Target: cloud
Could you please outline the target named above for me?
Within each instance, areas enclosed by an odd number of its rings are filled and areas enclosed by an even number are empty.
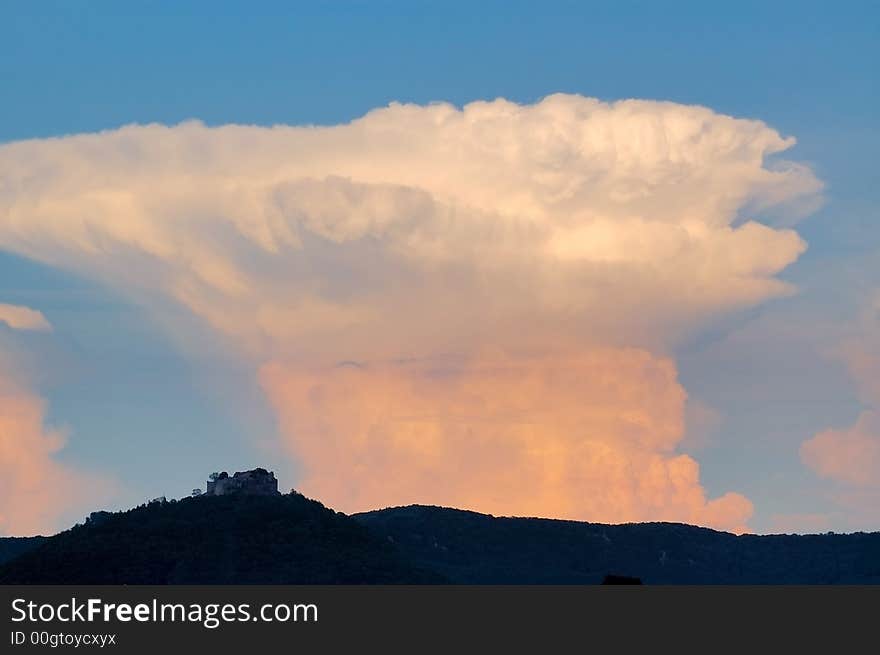
[[[839,430],[831,429],[823,431],[803,443],[800,452],[804,463],[822,477],[860,486],[880,485],[880,415],[873,411],[866,411],[861,414],[853,426]]]
[[[58,460],[57,455],[64,445],[66,437],[62,431],[45,425],[45,401],[37,395],[21,386],[13,372],[0,368],[0,500],[0,535],[13,535],[52,534],[61,528],[69,527],[62,522],[72,511],[86,512],[94,507],[94,503],[106,500],[111,488],[110,480],[77,469]]]
[[[10,328],[18,330],[51,331],[52,327],[42,313],[37,310],[22,306],[0,303],[0,323],[6,323]]]
[[[855,323],[854,334],[844,341],[838,350],[858,388],[860,398],[867,408],[860,413],[854,424],[847,428],[823,430],[801,444],[800,451],[802,462],[821,477],[837,481],[850,486],[867,488],[880,487],[880,337],[880,294],[876,294],[869,301],[862,315]]]
[[[305,371],[273,363],[264,367],[260,377],[278,413],[294,455],[311,465],[301,485],[304,490],[353,511],[406,502],[449,504],[501,514],[524,514],[607,521],[674,520],[741,529],[752,512],[751,502],[736,493],[708,502],[698,481],[698,465],[690,457],[673,452],[683,433],[684,390],[677,384],[673,362],[640,350],[604,349],[535,358],[513,358],[500,353],[480,354],[466,361],[423,361]]]
[[[719,316],[793,291],[775,275],[798,257],[806,245],[791,228],[772,222],[816,203],[822,186],[805,166],[767,159],[794,144],[761,122],[721,116],[706,108],[637,100],[608,103],[578,96],[554,95],[530,106],[499,100],[463,106],[392,104],[345,125],[331,127],[156,125],[0,145],[0,248],[101,280],[157,312],[174,302],[191,310],[259,368],[265,389],[277,407],[286,442],[330,505],[362,506],[365,498],[400,503],[428,495],[437,502],[587,518],[674,516],[738,527],[752,509],[741,495],[706,502],[693,459],[673,452],[681,437],[682,403],[672,400],[650,412],[629,403],[630,389],[653,390],[661,400],[682,395],[673,364],[662,356],[684,335]],[[574,375],[568,362],[576,362],[585,377],[601,371],[610,385],[599,397],[642,422],[641,428],[602,417],[598,406],[557,386],[558,378],[589,394],[598,388]],[[458,361],[453,381],[439,382],[411,362]],[[405,426],[371,407],[405,406],[432,419]],[[371,490],[380,480],[352,454],[377,461],[387,479],[393,469],[397,495]],[[337,408],[312,403],[309,388],[338,397]],[[467,423],[441,420],[459,407],[475,414]],[[570,422],[563,425],[541,408],[542,401]],[[495,425],[475,418],[482,411],[497,413]],[[530,433],[512,418],[518,411],[533,427]],[[533,500],[520,491],[519,480],[530,480]],[[528,407],[516,398],[534,392]],[[344,360],[362,365],[336,368]]]
[[[0,247],[58,266],[67,266],[143,294],[145,286],[181,302],[258,350],[261,341],[309,344],[308,353],[327,331],[351,337],[351,327],[389,329],[388,314],[403,306],[419,308],[395,338],[437,346],[437,321],[442,320],[446,342],[484,342],[476,327],[517,333],[524,316],[537,317],[563,336],[661,343],[708,317],[790,292],[774,275],[794,260],[806,247],[794,231],[757,224],[739,211],[747,206],[779,206],[814,197],[821,186],[807,169],[794,165],[771,170],[763,159],[793,144],[761,123],[722,116],[704,108],[645,101],[605,102],[558,94],[525,107],[502,100],[472,103],[460,110],[448,105],[393,105],[338,127],[207,127],[194,122],[174,126],[134,126],[98,134],[14,143],[0,147]],[[447,319],[450,302],[473,319],[461,326]]]

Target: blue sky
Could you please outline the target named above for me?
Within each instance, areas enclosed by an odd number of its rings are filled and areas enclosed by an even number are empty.
[[[463,103],[500,97],[527,104],[559,91],[612,101],[632,97],[703,105],[718,113],[760,120],[799,143],[784,158],[808,164],[826,185],[824,206],[796,225],[809,250],[779,275],[800,287],[800,294],[757,305],[676,345],[679,376],[687,392],[719,414],[710,434],[690,443],[709,496],[736,488],[757,507],[749,527],[762,532],[792,524],[785,516],[822,515],[821,527],[831,529],[880,528],[880,514],[854,514],[837,503],[836,483],[820,479],[800,462],[798,445],[822,429],[850,424],[866,403],[843,363],[826,353],[880,285],[877,154],[880,149],[878,78],[880,8],[874,2],[674,3],[457,2],[245,3],[223,2],[6,2],[0,9],[0,143],[107,130],[134,123],[175,124],[194,117],[210,125],[339,124],[394,101]],[[69,427],[70,436],[60,460],[111,474],[124,482],[115,501],[121,506],[160,494],[183,495],[213,469],[271,463],[287,487],[296,484],[300,468],[273,439],[277,421],[253,378],[253,364],[226,353],[222,338],[206,334],[197,346],[182,343],[138,301],[102,283],[8,252],[0,254],[0,301],[37,308],[53,323],[53,333],[11,336],[49,403],[49,421]]]

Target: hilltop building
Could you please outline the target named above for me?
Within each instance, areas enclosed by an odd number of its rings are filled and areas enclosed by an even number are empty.
[[[280,495],[278,488],[278,482],[274,473],[263,468],[256,469],[240,472],[236,472],[230,477],[227,472],[213,473],[208,480],[206,494],[214,496],[233,494],[264,495]]]
[[[86,519],[85,523],[92,526],[99,525],[105,522],[113,516],[112,512],[104,511],[92,511]]]

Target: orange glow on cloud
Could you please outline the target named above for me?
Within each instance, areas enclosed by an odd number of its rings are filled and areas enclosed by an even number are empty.
[[[880,415],[872,411],[866,411],[861,414],[853,426],[843,429],[830,429],[819,433],[801,445],[801,455],[804,462],[820,476],[860,486],[880,485]]]
[[[23,330],[51,331],[51,326],[42,313],[37,310],[22,306],[0,303],[0,323],[4,323],[12,329]]]
[[[70,527],[58,524],[59,517],[72,508],[87,508],[108,493],[109,484],[106,480],[83,473],[58,461],[55,456],[65,443],[63,432],[44,426],[45,403],[41,398],[19,386],[8,374],[0,370],[0,487],[0,535],[54,534],[59,528]]]
[[[863,316],[856,322],[854,330],[857,335],[844,343],[839,351],[858,389],[861,400],[868,407],[859,414],[854,424],[846,428],[824,430],[802,443],[800,451],[802,461],[821,477],[841,482],[852,487],[875,488],[880,487],[880,294],[876,294],[869,303]],[[869,501],[876,509],[876,498]]]
[[[304,371],[279,364],[266,364],[260,377],[279,415],[290,449],[304,465],[307,475],[300,485],[304,491],[348,512],[406,503],[444,504],[507,515],[532,515],[608,522],[674,520],[742,531],[753,509],[750,501],[735,493],[708,502],[700,485],[697,462],[673,451],[683,434],[685,392],[677,382],[673,362],[633,349],[597,349],[554,357],[512,358],[496,354],[455,362],[422,362],[363,366],[348,364],[324,370]]]

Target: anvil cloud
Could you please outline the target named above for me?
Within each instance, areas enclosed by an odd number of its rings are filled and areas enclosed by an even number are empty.
[[[684,393],[669,354],[677,340],[720,316],[792,291],[775,276],[806,248],[789,223],[816,204],[821,186],[806,166],[769,158],[794,144],[760,121],[734,119],[701,107],[646,101],[603,102],[578,96],[554,95],[530,106],[499,100],[465,105],[390,105],[345,125],[329,127],[162,125],[131,126],[108,132],[13,143],[0,147],[0,248],[101,281],[158,313],[173,303],[188,308],[253,363],[278,416],[283,439],[305,472],[300,488],[345,511],[412,502],[452,504],[491,511],[606,520],[674,519],[743,530],[752,504],[736,492],[707,500],[695,460],[675,450],[683,437]],[[752,216],[785,216],[779,224]]]

